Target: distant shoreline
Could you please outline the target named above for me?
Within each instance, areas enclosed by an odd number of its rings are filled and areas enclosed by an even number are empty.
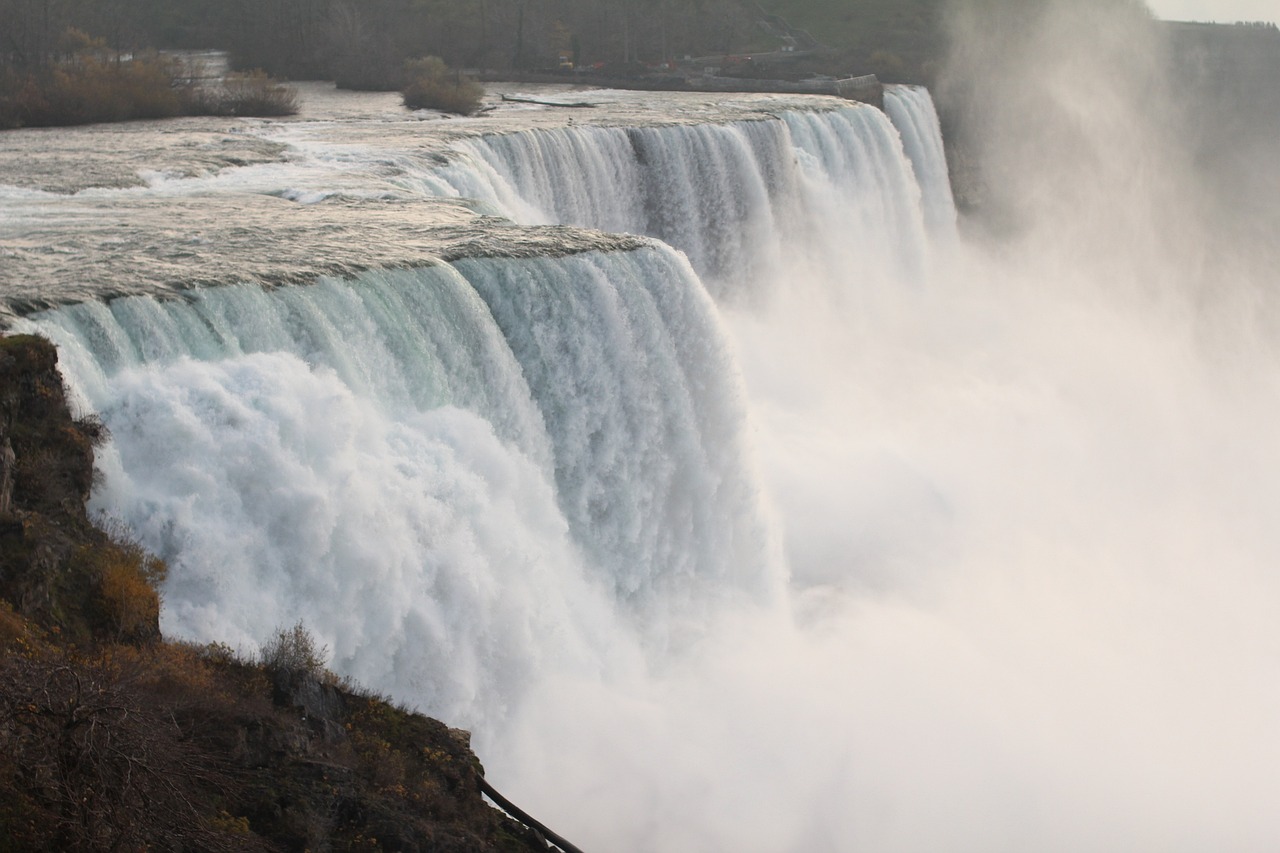
[[[873,74],[840,80],[796,81],[713,76],[690,76],[679,74],[659,74],[628,76],[615,76],[589,73],[511,72],[471,72],[467,75],[483,83],[504,82],[579,85],[589,87],[645,91],[663,91],[733,93],[812,94],[835,96],[883,107],[884,86]]]

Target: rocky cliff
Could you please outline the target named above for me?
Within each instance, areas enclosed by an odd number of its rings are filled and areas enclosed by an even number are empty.
[[[167,642],[159,635],[157,586],[166,567],[122,535],[101,530],[86,515],[85,502],[93,483],[93,446],[104,437],[100,423],[71,416],[57,367],[57,351],[40,337],[0,337],[0,851],[126,850],[241,851],[510,851],[550,849],[542,836],[488,805],[481,796],[483,770],[464,733],[339,681],[308,655],[287,654],[308,641],[301,628],[280,634],[284,645],[260,662],[246,662],[225,648]]]

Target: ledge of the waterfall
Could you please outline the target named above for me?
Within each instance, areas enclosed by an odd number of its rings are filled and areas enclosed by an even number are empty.
[[[303,106],[298,115],[274,121],[194,118],[48,130],[8,131],[0,165],[0,330],[24,315],[64,305],[132,295],[171,296],[197,289],[250,282],[268,286],[307,283],[324,276],[353,277],[367,270],[411,267],[467,257],[529,257],[631,249],[646,244],[639,238],[571,228],[519,228],[483,202],[433,195],[431,168],[447,169],[466,139],[580,125],[639,127],[751,121],[795,110],[834,110],[854,105],[832,96],[735,93],[653,93],[564,85],[490,84],[486,112],[479,117],[449,120],[406,112],[393,97],[336,91],[331,84],[299,83]],[[342,168],[351,152],[364,152],[364,169]],[[588,100],[592,110],[569,106]],[[532,93],[541,104],[519,99]]]
[[[123,201],[116,195],[78,198],[72,203],[49,207],[37,202],[28,210],[17,200],[8,218],[0,222],[0,329],[9,326],[16,317],[63,305],[135,295],[174,297],[196,289],[253,282],[268,287],[311,283],[322,277],[352,278],[368,270],[418,267],[470,257],[556,257],[592,251],[626,251],[652,243],[645,238],[563,226],[523,227],[477,210],[469,202],[438,198],[364,198],[335,193],[310,204],[273,194],[214,193],[187,197],[141,196]]]
[[[84,510],[93,475],[93,446],[104,434],[97,422],[72,417],[51,343],[36,336],[0,336],[0,720],[0,834],[14,850],[181,849],[227,851],[328,849],[470,851],[546,850],[534,833],[483,802],[479,781],[484,772],[466,734],[311,667],[247,660],[227,648],[166,641],[158,633],[156,584],[165,567],[122,534],[98,528]]]

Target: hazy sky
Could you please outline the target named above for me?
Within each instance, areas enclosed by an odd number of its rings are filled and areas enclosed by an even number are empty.
[[[1280,0],[1147,0],[1148,4],[1159,17],[1174,20],[1222,21],[1226,22],[1239,21],[1280,21]]]

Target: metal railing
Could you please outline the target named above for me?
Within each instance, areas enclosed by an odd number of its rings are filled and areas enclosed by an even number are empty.
[[[535,833],[550,848],[558,849],[564,853],[583,853],[580,849],[570,843],[506,799],[489,784],[481,775],[479,779],[480,790],[509,815]]]

